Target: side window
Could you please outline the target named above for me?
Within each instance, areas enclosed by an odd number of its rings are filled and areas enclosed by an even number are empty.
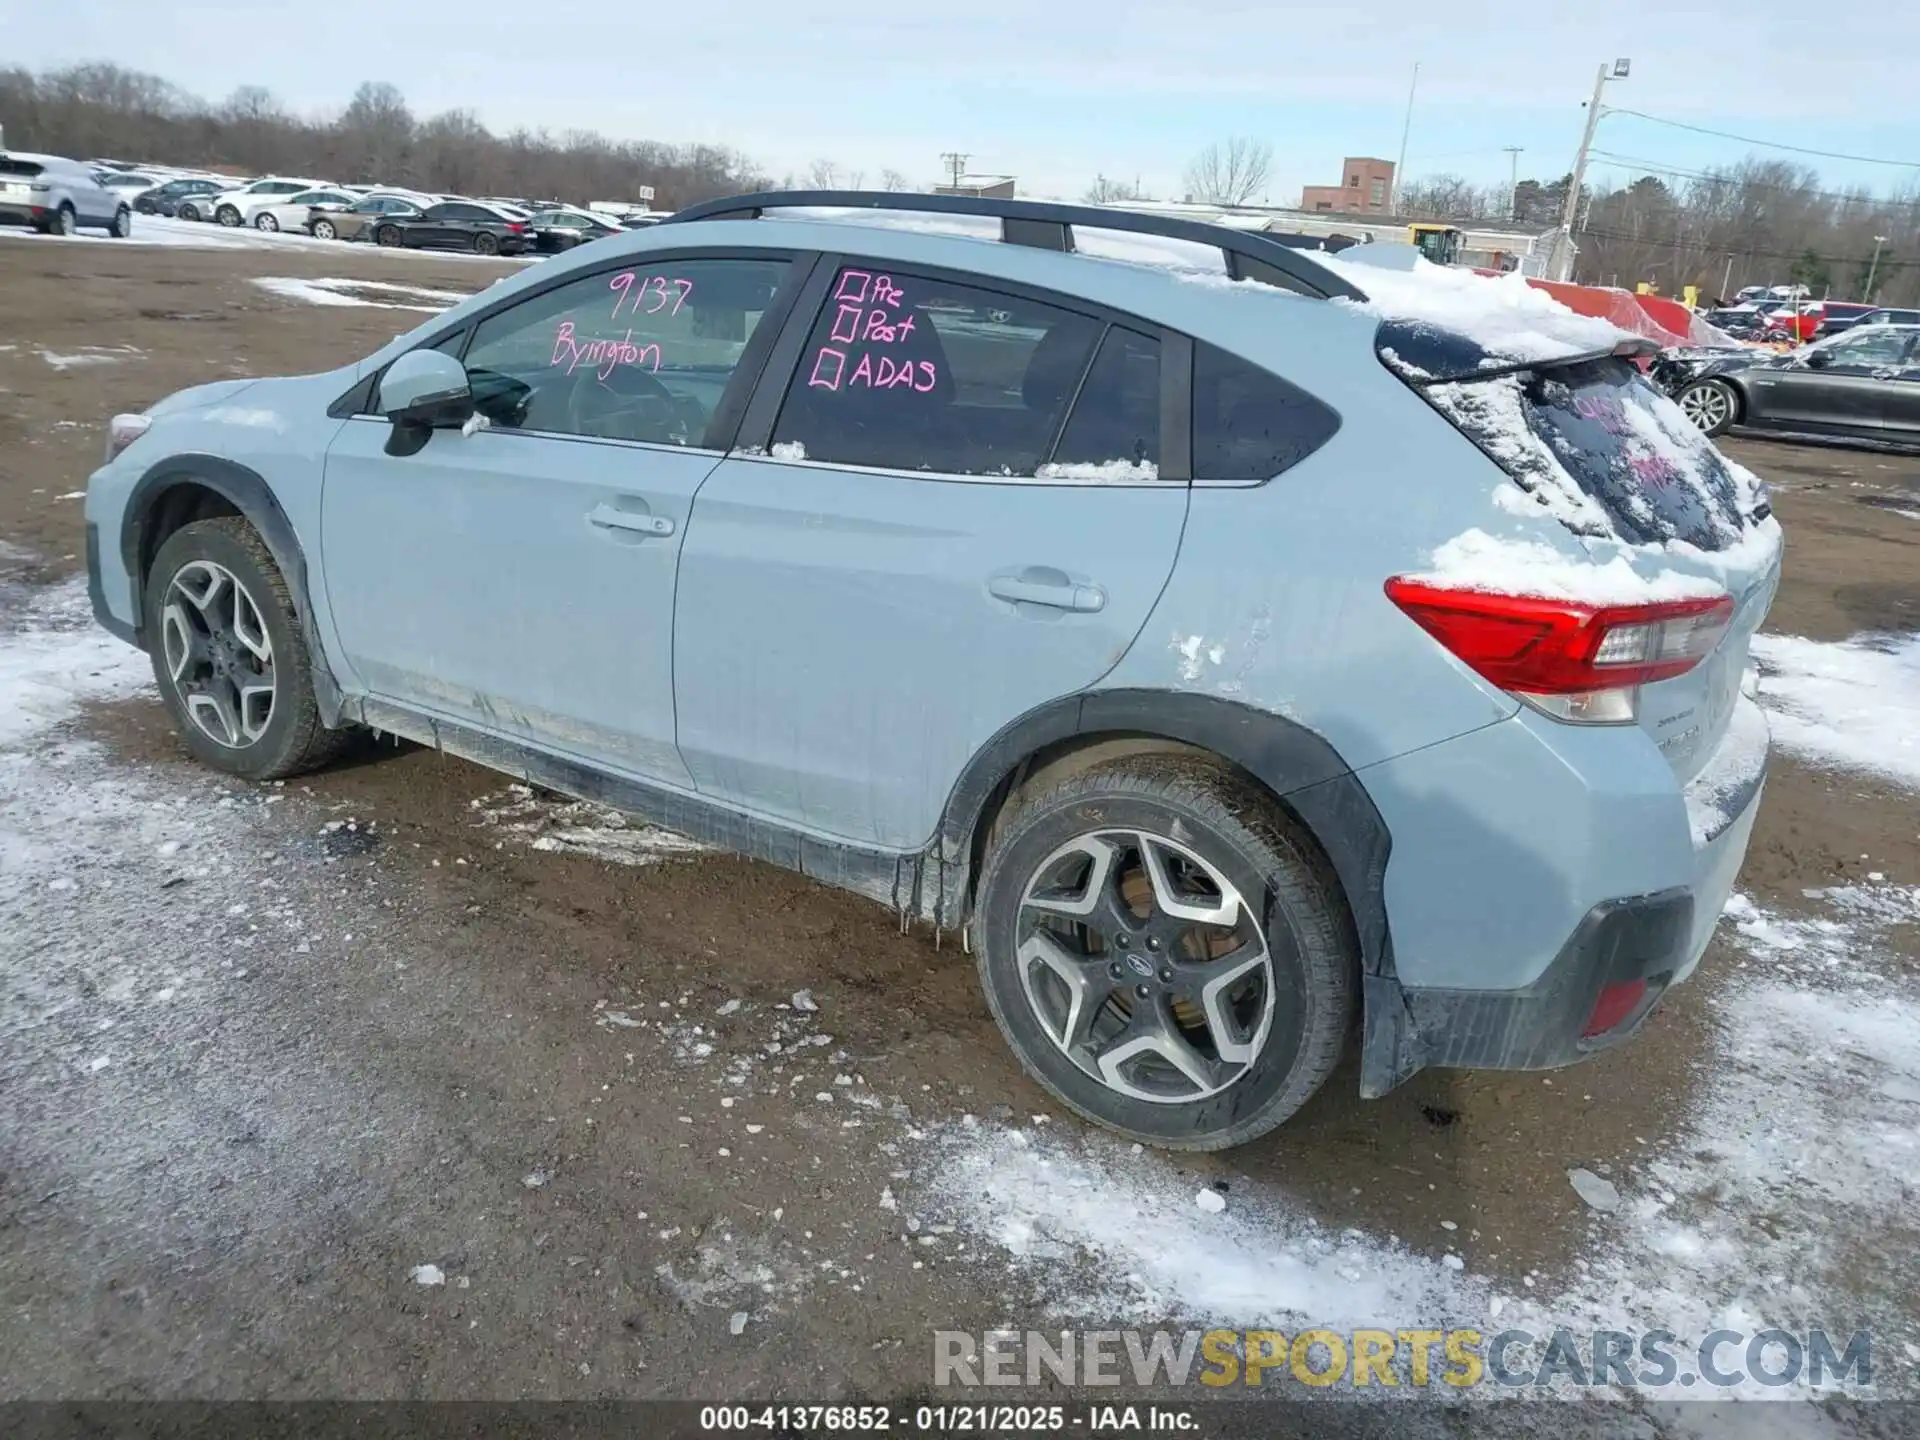
[[[873,267],[850,267],[839,273],[804,350],[773,431],[775,446],[798,446],[806,458],[860,466],[968,474],[1033,476],[1049,456],[1101,332],[1100,322],[1053,306],[968,285]]]
[[[1193,473],[1195,480],[1264,481],[1290,468],[1322,445],[1339,429],[1339,416],[1328,406],[1277,376],[1213,346],[1195,342],[1193,369]]]
[[[700,446],[736,367],[788,270],[787,261],[755,259],[665,259],[612,273],[600,272],[549,290],[480,322],[464,358],[478,408],[494,426],[569,435],[690,446]]]
[[[1904,331],[1887,329],[1871,333],[1852,332],[1829,347],[1832,363],[1852,367],[1879,367],[1899,365],[1904,358],[1910,336]]]
[[[1160,452],[1160,341],[1118,326],[1110,326],[1077,396],[1051,463],[1040,472],[1071,478],[1080,467],[1092,467],[1099,479],[1155,478]]]

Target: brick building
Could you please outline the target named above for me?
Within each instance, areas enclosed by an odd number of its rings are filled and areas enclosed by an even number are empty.
[[[1304,211],[1360,215],[1389,213],[1393,191],[1394,162],[1368,157],[1347,157],[1343,163],[1343,181],[1337,186],[1304,186],[1300,208]]]

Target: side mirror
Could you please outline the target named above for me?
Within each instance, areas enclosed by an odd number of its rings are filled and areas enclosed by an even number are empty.
[[[475,406],[466,370],[458,360],[438,350],[424,349],[403,354],[388,367],[379,384],[377,408],[394,426],[386,448],[389,455],[413,454],[425,445],[434,429],[460,428],[473,414]]]
[[[1816,350],[1809,353],[1805,358],[1805,363],[1809,368],[1823,369],[1829,367],[1833,362],[1833,352],[1829,350]]]

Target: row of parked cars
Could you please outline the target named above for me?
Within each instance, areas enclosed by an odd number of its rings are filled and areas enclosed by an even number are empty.
[[[1878,306],[1868,303],[1798,298],[1765,298],[1749,300],[1707,312],[1703,318],[1737,340],[1768,344],[1799,344],[1839,334],[1860,325],[1920,323],[1920,310]]]
[[[344,186],[306,179],[272,176],[239,183],[207,177],[180,177],[160,183],[134,197],[135,208],[143,212],[265,231],[303,231],[320,239],[365,240],[381,246],[460,249],[490,256],[560,251],[654,221],[658,216],[616,217],[563,204],[505,197],[475,198],[392,187]]]

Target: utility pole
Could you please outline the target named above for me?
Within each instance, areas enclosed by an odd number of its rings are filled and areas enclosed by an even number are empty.
[[[951,185],[956,191],[961,188],[961,182],[971,155],[957,152],[943,152],[941,159],[951,172]]]
[[[1598,69],[1595,86],[1588,107],[1588,115],[1564,204],[1560,231],[1555,248],[1556,279],[1565,280],[1570,277],[1573,259],[1572,237],[1580,194],[1592,141],[1601,111],[1601,98],[1608,79],[1626,79],[1630,69],[1630,60],[1620,57],[1610,66],[1603,62]]]
[[[1517,198],[1517,167],[1518,155],[1523,152],[1524,147],[1508,146],[1503,148],[1510,157],[1510,219],[1518,221]]]
[[[1864,293],[1861,298],[1867,303],[1871,303],[1878,262],[1882,248],[1888,237],[1875,235],[1875,247],[1869,270]]]
[[[1403,128],[1403,133],[1387,206],[1389,215],[1398,215],[1398,199],[1403,181],[1404,170],[1420,65],[1417,61],[1413,68]]]
[[[1731,294],[1731,276],[1735,258],[1734,254],[1729,254],[1720,294],[1722,301],[1726,301]]]

